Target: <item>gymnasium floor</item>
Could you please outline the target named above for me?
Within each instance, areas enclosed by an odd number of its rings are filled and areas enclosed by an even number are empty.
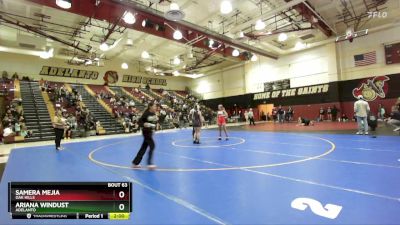
[[[19,148],[11,152],[0,186],[1,199],[0,204],[0,224],[254,224],[400,224],[400,159],[399,136],[381,136],[374,138],[349,134],[333,134],[289,132],[260,132],[247,127],[230,130],[230,141],[216,141],[216,130],[204,130],[201,146],[194,146],[191,142],[191,130],[175,130],[155,134],[156,143],[155,162],[159,167],[158,171],[136,170],[130,169],[130,163],[142,140],[140,136],[133,136],[75,143],[64,143],[65,151],[55,152],[53,145]],[[99,221],[65,220],[49,221],[27,220],[11,220],[7,211],[7,185],[8,181],[129,181],[133,183],[133,210],[130,221]]]

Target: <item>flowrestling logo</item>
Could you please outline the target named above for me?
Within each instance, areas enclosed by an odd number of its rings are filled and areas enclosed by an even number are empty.
[[[357,96],[362,95],[366,101],[373,101],[378,98],[382,99],[385,98],[388,92],[389,88],[388,82],[390,78],[386,76],[377,76],[371,79],[366,79],[361,82],[358,88],[353,89],[352,93],[355,98],[357,98]]]

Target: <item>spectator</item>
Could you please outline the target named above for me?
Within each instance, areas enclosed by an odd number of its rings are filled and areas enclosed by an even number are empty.
[[[129,102],[129,106],[132,107],[136,106],[135,105],[135,102],[131,99]]]
[[[370,108],[368,102],[365,101],[362,95],[357,96],[358,100],[354,103],[354,110],[356,118],[358,125],[358,130],[357,134],[359,135],[363,134],[367,135],[368,133],[368,123],[367,118],[370,111]]]
[[[348,120],[348,116],[344,113],[343,113],[340,119],[341,119],[342,122],[347,122]],[[339,120],[339,122],[340,122],[340,121]]]
[[[385,108],[381,105],[383,104],[379,104],[378,109],[378,119],[380,120],[384,120],[385,118],[385,112],[386,114]]]
[[[337,120],[337,115],[339,110],[336,108],[336,105],[334,105],[331,111],[332,115],[332,120],[335,121]]]
[[[72,114],[69,114],[67,119],[66,122],[66,139],[71,139],[72,137],[72,132],[76,127],[77,126],[76,119]]]
[[[21,136],[25,138],[33,137],[32,136],[32,131],[28,130],[25,124],[21,124],[21,132],[20,136]]]
[[[294,111],[290,105],[287,112],[288,121],[292,121],[293,120],[294,112]]]
[[[327,114],[329,122],[330,121],[332,121],[332,111],[331,107],[328,107],[327,110]]]
[[[17,120],[15,122],[14,129],[16,136],[20,136],[21,128],[20,122]]]
[[[278,112],[275,106],[272,111],[272,118],[275,123],[277,120],[277,116]]]
[[[254,109],[250,108],[248,113],[248,117],[250,124],[248,125],[254,125],[255,127],[254,115],[253,110]]]
[[[319,111],[319,121],[322,122],[325,118],[324,119],[325,115],[325,111],[323,107],[321,107]]]
[[[3,130],[3,135],[4,137],[15,136],[15,134],[12,128],[12,124],[10,122],[7,127]]]
[[[314,122],[308,119],[303,117],[299,117],[298,120],[298,126],[311,126],[309,125],[313,126],[314,124]]]
[[[278,116],[278,121],[279,123],[283,123],[284,121],[284,116],[285,112],[281,105],[280,104],[277,112]]]
[[[388,124],[393,126],[394,128],[395,126],[394,132],[400,131],[400,115],[399,106],[395,105],[393,106],[392,107],[392,111],[390,115],[390,117],[387,122],[388,122]]]

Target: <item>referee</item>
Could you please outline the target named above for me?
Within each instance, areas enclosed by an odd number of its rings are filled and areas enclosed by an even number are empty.
[[[143,141],[142,145],[136,156],[132,162],[134,168],[141,168],[140,164],[144,155],[145,154],[148,147],[150,148],[149,151],[147,160],[148,168],[149,169],[151,170],[156,168],[156,165],[154,165],[152,160],[153,156],[153,152],[155,148],[155,144],[153,138],[154,129],[156,128],[156,125],[158,121],[158,118],[155,113],[156,113],[157,106],[153,103],[155,102],[150,102],[146,111],[144,112],[139,120],[139,124],[142,128],[142,133],[144,138]]]

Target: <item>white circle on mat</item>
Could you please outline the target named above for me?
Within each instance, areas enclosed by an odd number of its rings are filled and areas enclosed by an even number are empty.
[[[237,137],[228,137],[229,139],[227,142],[225,139],[220,140],[216,140],[219,138],[215,137],[202,137],[201,140],[206,140],[213,139],[217,141],[221,142],[221,145],[205,145],[199,144],[201,145],[190,144],[186,145],[182,144],[179,144],[179,142],[191,142],[194,140],[192,139],[182,139],[173,141],[172,144],[173,146],[189,148],[211,148],[226,147],[238,145],[245,143],[245,139]],[[240,141],[236,143],[229,143],[230,140],[233,140],[231,139],[238,140]],[[225,143],[227,144],[222,144]]]

